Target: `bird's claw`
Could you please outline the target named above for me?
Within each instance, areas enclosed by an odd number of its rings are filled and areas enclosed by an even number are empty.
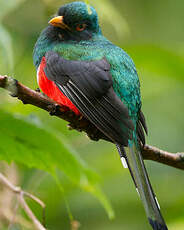
[[[41,92],[40,88],[36,88],[35,91],[39,93]]]
[[[60,114],[60,106],[58,105],[49,105],[48,108],[49,110],[49,114],[52,116],[56,116]]]
[[[95,141],[99,141],[100,138],[98,137],[97,132],[93,132],[95,133],[87,133],[87,136],[90,140]]]
[[[67,126],[68,130],[77,130],[78,132],[82,132],[82,129],[76,126],[75,124],[69,123]]]

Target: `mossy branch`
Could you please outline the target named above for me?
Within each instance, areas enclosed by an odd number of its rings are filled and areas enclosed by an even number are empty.
[[[27,87],[16,80],[10,77],[6,76],[0,76],[0,87],[5,89],[9,91],[11,96],[16,97],[20,100],[25,104],[30,104],[45,110],[51,114],[49,115],[54,115],[68,122],[70,129],[75,129],[80,132],[84,131],[88,136],[91,139],[95,141],[102,139],[110,142],[110,140],[103,134],[88,120],[82,116],[78,116],[73,112],[71,111],[65,106],[58,105],[58,104],[42,94],[42,93],[38,92]],[[152,160],[158,162],[180,169],[184,169],[184,153],[171,153],[164,151],[152,146],[146,145],[141,148],[142,154],[144,159],[148,160]]]

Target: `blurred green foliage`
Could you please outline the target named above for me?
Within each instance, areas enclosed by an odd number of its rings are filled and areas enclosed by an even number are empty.
[[[104,33],[108,38],[128,52],[136,64],[141,83],[143,110],[147,119],[149,130],[148,143],[172,152],[184,151],[184,124],[183,120],[184,108],[184,25],[183,14],[184,2],[180,0],[173,1],[169,0],[156,1],[140,0],[105,0],[101,1],[95,0],[89,0],[90,4],[94,5],[98,12],[102,29]],[[0,90],[0,128],[4,124],[4,129],[8,130],[7,122],[3,124],[2,119],[19,119],[23,116],[36,117],[36,122],[41,122],[41,127],[34,125],[22,120],[23,131],[13,126],[14,122],[10,123],[19,137],[23,136],[26,139],[35,133],[43,148],[40,152],[48,147],[48,139],[53,139],[52,145],[56,141],[59,147],[50,147],[54,149],[53,157],[59,157],[51,159],[58,167],[62,167],[63,147],[65,155],[70,153],[66,147],[66,142],[76,151],[85,162],[101,176],[101,185],[107,196],[110,199],[116,215],[115,219],[111,221],[106,217],[103,209],[91,195],[81,190],[76,184],[71,182],[65,174],[57,170],[57,175],[60,179],[64,192],[64,196],[50,175],[37,169],[29,169],[23,165],[38,167],[30,161],[22,159],[18,164],[21,177],[21,187],[39,196],[47,204],[47,225],[50,230],[70,229],[68,214],[66,210],[65,199],[66,198],[74,218],[80,221],[82,230],[104,230],[120,229],[129,230],[142,230],[151,228],[147,222],[142,205],[136,193],[128,172],[123,170],[114,146],[102,141],[97,143],[89,141],[83,134],[67,130],[66,122],[53,117],[49,117],[47,113],[28,105],[23,105],[15,99],[10,98],[4,90]],[[54,0],[0,0],[0,74],[10,74],[14,77],[30,87],[37,89],[36,72],[32,63],[32,51],[36,40],[41,30],[46,26],[48,21],[59,6],[70,1]],[[183,193],[184,187],[183,172],[179,170],[152,162],[146,162],[151,180],[170,230],[184,230],[184,197]],[[2,157],[2,146],[9,149],[7,157],[16,160],[15,156],[20,157],[9,143],[5,144],[4,133],[1,128],[0,148]],[[29,147],[24,146],[24,151],[35,163],[41,159],[33,159],[34,155],[30,151]],[[30,201],[30,205],[34,210],[37,216],[41,218],[40,209]],[[78,168],[80,172],[84,173],[86,165],[82,163]],[[98,179],[92,177],[88,180],[94,185]],[[47,162],[44,153],[38,155]],[[10,229],[22,229],[18,225]],[[7,116],[3,111],[9,112]],[[77,160],[78,165],[82,160]],[[74,153],[75,158],[78,155]]]
[[[59,169],[66,174],[71,181],[75,184],[81,187],[84,191],[88,191],[98,198],[105,208],[110,218],[113,218],[114,214],[108,202],[97,184],[97,178],[96,174],[87,167],[77,154],[71,147],[67,146],[64,137],[59,133],[54,132],[47,130],[42,126],[40,121],[33,116],[26,120],[21,116],[14,116],[4,112],[0,110],[0,132],[0,139],[3,144],[0,148],[0,159],[6,161],[10,163],[13,161],[17,163],[22,163],[28,167],[33,168],[40,169],[50,173],[54,178],[63,192],[63,189],[60,183],[57,173],[57,169]]]

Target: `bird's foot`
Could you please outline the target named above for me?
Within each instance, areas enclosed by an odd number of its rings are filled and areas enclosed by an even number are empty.
[[[95,141],[99,141],[100,138],[95,134],[97,133],[87,133],[87,136],[90,140]]]
[[[82,129],[75,124],[71,123],[70,122],[67,126],[68,130],[71,130],[69,131],[74,130],[75,130],[79,132],[82,132]]]
[[[61,110],[60,112],[60,106],[58,105],[54,105],[50,104],[48,107],[49,111],[49,114],[52,116],[56,116],[60,115]]]
[[[39,93],[41,92],[40,88],[36,88],[35,91]]]
[[[81,122],[84,117],[82,114],[78,117],[78,122],[74,123],[69,123],[67,126],[69,130],[76,130],[80,132],[82,132],[82,123]]]
[[[92,126],[89,130],[89,132],[87,132],[87,137],[91,140],[95,141],[99,141],[100,137],[99,139],[99,130],[95,128]]]

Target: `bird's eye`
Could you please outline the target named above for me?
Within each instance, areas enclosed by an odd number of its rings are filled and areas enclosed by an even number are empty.
[[[85,29],[87,25],[85,24],[78,24],[76,28],[76,30],[81,32],[81,31],[85,30]]]

